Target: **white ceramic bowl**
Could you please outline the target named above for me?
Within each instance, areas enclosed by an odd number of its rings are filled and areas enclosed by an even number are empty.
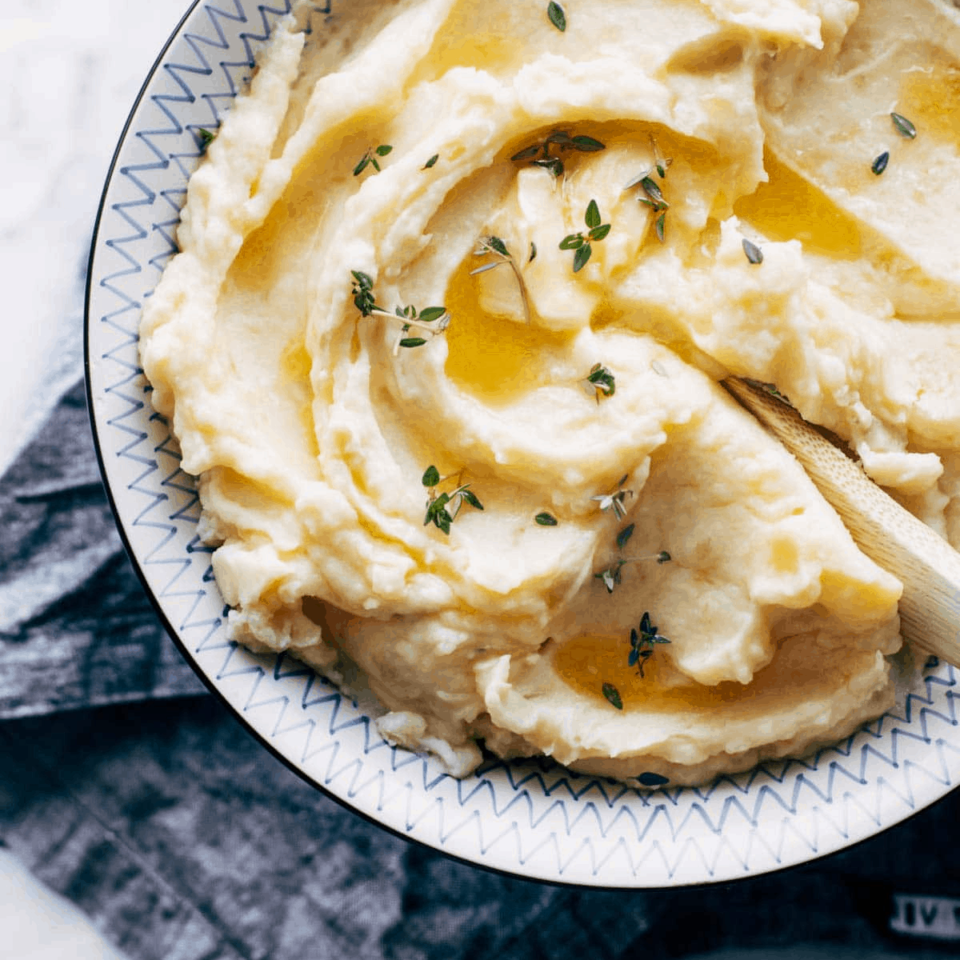
[[[140,309],[174,250],[174,235],[187,179],[199,160],[203,129],[214,129],[248,76],[253,55],[288,4],[196,2],[163,50],[134,106],[106,182],[90,263],[87,308],[87,359],[89,399],[104,475],[123,536],[139,572],[177,644],[200,675],[262,742],[311,783],[393,831],[474,863],[531,878],[605,887],[651,887],[725,880],[769,871],[828,854],[885,829],[938,799],[960,780],[960,732],[957,728],[957,674],[951,666],[931,664],[899,708],[812,759],[772,763],[699,789],[666,787],[648,792],[569,772],[549,761],[489,762],[463,782],[444,775],[433,760],[390,746],[377,733],[367,711],[289,656],[255,656],[226,638],[223,601],[211,574],[210,551],[197,538],[198,503],[192,478],[180,472],[177,446],[165,421],[150,409],[150,389],[139,366],[137,348]]]

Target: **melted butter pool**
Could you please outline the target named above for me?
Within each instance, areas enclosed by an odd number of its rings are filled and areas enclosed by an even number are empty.
[[[734,213],[771,240],[780,242],[796,239],[810,252],[841,259],[857,259],[861,254],[861,236],[857,223],[843,212],[821,191],[782,163],[769,151],[764,152],[764,166],[770,180],[760,185],[753,194],[741,198],[734,205]]]
[[[479,277],[470,275],[469,271],[477,263],[461,265],[448,286],[444,304],[451,315],[451,322],[445,334],[448,350],[444,373],[458,388],[488,403],[507,404],[532,389],[549,382],[549,355],[563,349],[570,343],[571,335],[556,333],[518,319],[488,313],[480,307]],[[499,270],[510,271],[510,267],[505,264]]]
[[[712,686],[691,683],[683,686],[664,686],[660,646],[644,666],[644,677],[639,676],[638,668],[628,666],[629,640],[624,636],[586,634],[576,637],[557,645],[552,658],[553,666],[560,678],[575,691],[596,701],[606,703],[603,691],[603,683],[612,684],[620,694],[625,712],[633,707],[655,710],[659,712],[680,712],[710,708],[755,698],[762,695],[762,671],[753,683],[746,685],[731,681]]]

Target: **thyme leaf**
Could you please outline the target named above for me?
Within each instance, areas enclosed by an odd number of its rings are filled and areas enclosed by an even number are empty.
[[[884,151],[874,159],[871,165],[871,170],[873,174],[879,176],[884,172],[888,165],[890,156],[888,151]]]
[[[742,241],[742,246],[745,254],[748,260],[751,264],[761,264],[763,261],[763,254],[760,248],[745,237]]]
[[[584,219],[587,226],[592,229],[601,226],[601,218],[598,205],[595,199],[591,199],[586,210]]]
[[[200,143],[199,146],[199,151],[201,156],[205,155],[210,144],[216,138],[216,133],[208,129],[200,127],[197,131]]]
[[[530,159],[536,156],[542,148],[541,144],[536,144],[523,149],[509,158],[513,161],[518,161]]]
[[[898,133],[902,136],[909,139],[914,139],[917,134],[916,126],[908,119],[899,113],[893,112],[890,115],[893,124]]]
[[[642,772],[637,778],[638,782],[643,786],[649,787],[662,786],[669,783],[669,778],[652,772]]]
[[[570,145],[575,149],[581,152],[597,152],[605,149],[605,145],[601,142],[591,137],[583,135],[579,135],[571,137]]]
[[[623,710],[623,705],[621,695],[615,686],[609,683],[603,683],[602,688],[603,695],[617,710]]]
[[[573,272],[577,273],[584,267],[590,258],[592,253],[592,248],[589,243],[585,243],[576,250],[573,262]]]
[[[426,170],[432,168],[436,164],[439,159],[439,154],[435,154],[427,160],[422,169]]]
[[[665,221],[666,213],[661,213],[655,222],[655,228],[656,234],[660,242],[664,243],[665,225]]]
[[[557,3],[552,0],[547,7],[547,14],[550,21],[560,32],[565,32],[566,28],[566,18],[564,9]]]
[[[633,534],[635,529],[635,524],[631,523],[620,531],[617,536],[616,541],[618,547],[622,552],[622,550]]]
[[[547,512],[542,512],[536,515],[535,520],[536,523],[542,526],[554,526],[558,525],[558,521],[554,516]]]

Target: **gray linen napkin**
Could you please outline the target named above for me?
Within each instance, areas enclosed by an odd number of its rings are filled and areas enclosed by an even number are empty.
[[[78,382],[60,401],[46,425],[0,480],[0,657],[0,717],[12,717],[126,701],[206,692],[170,641],[139,584],[123,548],[103,490],[89,426],[82,382]]]

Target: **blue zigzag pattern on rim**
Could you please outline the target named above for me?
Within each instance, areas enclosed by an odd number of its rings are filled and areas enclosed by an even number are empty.
[[[154,591],[196,658],[251,724],[318,782],[394,827],[451,852],[515,872],[607,883],[611,871],[636,883],[722,878],[793,862],[864,836],[863,823],[889,824],[918,806],[917,793],[938,795],[960,776],[960,750],[950,732],[957,726],[955,670],[942,666],[928,671],[902,707],[810,759],[773,762],[697,789],[664,788],[647,792],[567,771],[545,758],[511,762],[489,760],[469,779],[460,782],[439,773],[435,763],[387,744],[376,732],[370,717],[307,667],[284,655],[253,655],[229,640],[209,561],[210,550],[197,539],[198,504],[194,482],[181,471],[178,450],[165,421],[148,410],[149,392],[137,358],[137,325],[141,305],[176,247],[174,233],[187,179],[200,156],[199,128],[217,125],[249,75],[251,59],[289,3],[258,4],[248,17],[248,0],[233,0],[233,5],[204,4],[195,9],[154,76],[125,141],[110,188],[96,258],[97,303],[104,303],[90,340],[101,348],[102,382],[94,412],[113,486],[121,482],[129,497],[123,511],[130,539]],[[332,10],[329,2],[314,9],[318,19]],[[99,269],[103,260],[112,260],[109,274]]]

